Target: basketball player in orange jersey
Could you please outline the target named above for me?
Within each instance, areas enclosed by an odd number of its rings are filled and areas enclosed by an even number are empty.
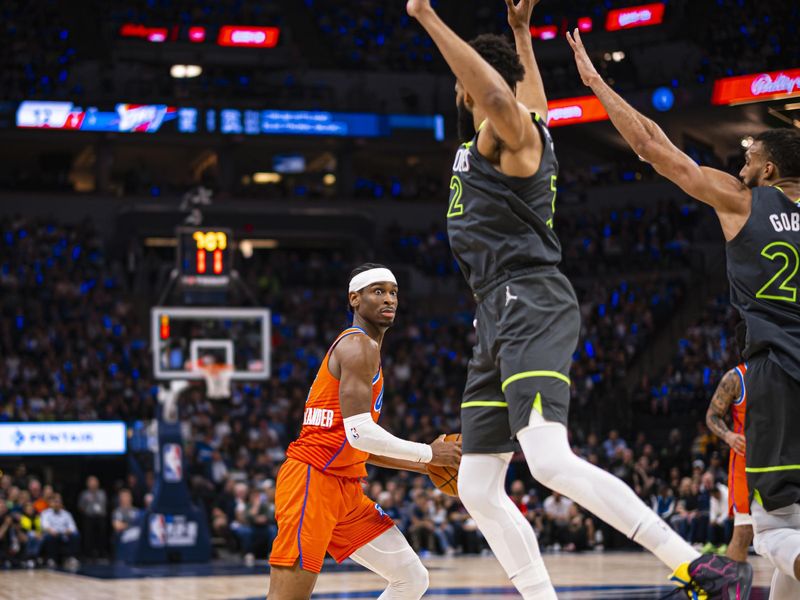
[[[747,363],[743,362],[724,375],[715,391],[706,415],[706,423],[711,431],[730,446],[728,482],[729,515],[734,518],[734,531],[726,553],[729,558],[742,562],[747,560],[748,550],[754,536],[745,467],[745,438],[744,434],[746,403],[745,375],[747,370]],[[736,329],[737,344],[741,350],[745,347],[746,329],[743,322]],[[730,411],[734,427],[731,431],[725,421],[725,416]]]
[[[428,588],[427,571],[404,537],[378,504],[364,495],[360,480],[366,476],[366,462],[385,467],[427,473],[425,463],[457,468],[461,457],[460,443],[445,443],[441,437],[429,445],[399,439],[377,425],[384,397],[380,350],[385,332],[393,324],[398,303],[396,279],[390,270],[380,265],[368,263],[352,271],[348,292],[349,305],[354,314],[353,326],[343,331],[331,345],[312,385],[306,404],[303,427],[298,438],[287,448],[287,459],[278,474],[275,499],[278,533],[270,558],[271,572],[268,600],[304,600],[310,598],[327,551],[339,563],[348,557],[387,580],[390,584],[379,598],[383,600],[419,600]]]

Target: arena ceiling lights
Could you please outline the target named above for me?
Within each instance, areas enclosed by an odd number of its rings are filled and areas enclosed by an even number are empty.
[[[719,79],[715,81],[712,96],[712,105],[735,105],[800,97],[800,68],[744,75]]]
[[[202,67],[198,65],[192,65],[174,64],[170,69],[170,73],[171,77],[178,79],[192,78],[197,77],[202,74]]]

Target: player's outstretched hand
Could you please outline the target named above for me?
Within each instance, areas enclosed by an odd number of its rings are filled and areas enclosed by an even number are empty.
[[[432,458],[429,464],[438,466],[458,468],[460,463],[462,452],[462,445],[461,441],[444,441],[446,436],[442,435],[430,444],[432,451]]]
[[[410,16],[418,19],[424,12],[428,10],[432,10],[430,0],[407,0],[407,12]]]
[[[731,432],[726,436],[725,441],[736,453],[744,457],[746,450],[746,440],[744,435]]]
[[[577,67],[583,83],[587,86],[591,86],[594,80],[600,77],[587,53],[582,41],[579,30],[576,27],[572,35],[568,31],[566,34],[567,40],[574,52],[574,56]]]
[[[509,26],[513,29],[529,29],[531,20],[532,10],[541,0],[505,0],[508,10],[508,20]]]

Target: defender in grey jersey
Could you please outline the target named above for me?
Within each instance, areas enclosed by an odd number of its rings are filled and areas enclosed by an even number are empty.
[[[776,566],[771,600],[800,598],[800,307],[797,292],[800,276],[800,133],[795,129],[770,130],[757,135],[747,152],[739,179],[721,171],[700,166],[674,146],[654,122],[637,112],[604,82],[590,61],[576,29],[574,37],[568,36],[583,83],[590,87],[604,105],[615,127],[640,157],[690,195],[714,207],[727,243],[727,268],[732,301],[747,325],[746,347],[748,404],[745,427],[747,476],[754,522],[755,548]]]
[[[476,317],[477,339],[469,366],[461,413],[463,453],[458,482],[460,498],[481,529],[500,563],[524,599],[553,600],[556,596],[530,526],[505,492],[504,482],[516,437],[534,477],[547,487],[569,497],[651,551],[680,575],[684,585],[707,592],[732,588],[745,600],[749,592],[749,567],[740,568],[727,559],[716,557],[712,568],[698,571],[695,566],[713,560],[699,555],[647,507],[624,482],[576,456],[571,450],[566,429],[570,390],[569,367],[578,340],[580,316],[573,288],[557,267],[562,255],[559,241],[553,230],[558,172],[552,139],[547,127],[547,100],[531,46],[530,17],[537,0],[505,0],[517,50],[501,35],[480,36],[467,45],[439,19],[428,0],[408,0],[408,12],[425,28],[456,76],[456,98],[461,132],[470,130],[454,159],[447,212],[448,233],[453,252],[478,302]]]
[[[542,118],[535,111],[529,117],[541,139],[541,155],[538,170],[529,177],[507,176],[477,150],[484,127],[479,128],[472,140],[460,145],[454,161],[447,221],[450,244],[454,255],[478,302],[476,316],[477,342],[469,366],[467,382],[462,403],[462,431],[464,452],[496,453],[512,451],[515,435],[529,424],[531,410],[538,410],[547,420],[567,424],[570,391],[569,368],[578,339],[580,324],[578,304],[571,284],[557,268],[561,258],[561,245],[553,229],[558,169],[552,138]],[[492,39],[480,36],[473,44],[480,53]]]

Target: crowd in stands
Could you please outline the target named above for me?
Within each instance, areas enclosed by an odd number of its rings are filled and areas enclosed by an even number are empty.
[[[211,0],[118,0],[107,3],[110,20],[117,28],[126,23],[138,23],[149,26],[159,26],[169,28],[174,25],[188,26],[193,25],[240,24],[265,25],[280,25],[281,15],[277,1],[236,0],[222,3]]]
[[[15,478],[10,475],[3,475],[0,479],[0,567],[23,564],[30,567],[45,563],[49,566],[60,564],[72,569],[76,569],[79,550],[80,534],[73,515],[64,508],[62,497],[49,485],[42,486],[37,478]]]
[[[107,260],[100,240],[90,223],[69,227],[26,219],[6,218],[2,220],[3,237],[0,241],[0,287],[2,294],[0,315],[0,420],[74,420],[147,418],[154,415],[147,328],[136,313],[130,297],[126,292],[127,275],[120,262]]]
[[[678,346],[672,359],[663,372],[643,380],[633,397],[634,406],[640,412],[655,415],[678,415],[699,418],[705,411],[707,403],[725,372],[737,365],[741,360],[733,331],[740,318],[724,293],[709,300],[699,317],[678,341]]]
[[[405,12],[405,3],[386,3],[375,0],[306,0],[291,6],[247,0],[220,3],[207,0],[145,0],[90,3],[82,17],[88,30],[101,30],[101,35],[83,44],[73,39],[82,33],[66,25],[70,20],[54,0],[25,3],[15,0],[3,4],[2,48],[0,55],[3,99],[16,100],[34,97],[46,99],[137,101],[168,97],[191,98],[195,101],[270,97],[276,108],[341,108],[346,105],[366,110],[358,101],[369,97],[357,86],[342,94],[330,86],[290,75],[278,82],[260,67],[245,63],[222,66],[205,60],[204,71],[197,79],[172,80],[166,69],[129,61],[124,73],[111,73],[106,61],[121,38],[118,31],[123,24],[166,27],[170,35],[186,39],[188,26],[206,26],[209,39],[215,38],[218,25],[281,25],[283,40],[294,69],[327,68],[397,72],[446,72],[446,66],[428,35]],[[670,61],[671,49],[665,45],[656,68],[663,80],[655,83],[646,66],[629,59],[616,62],[599,54],[598,69],[624,91],[662,84],[706,83],[717,77],[789,68],[800,60],[800,44],[797,40],[800,12],[792,2],[747,3],[742,0],[717,0],[713,2],[668,2],[665,29],[679,21],[682,27],[670,29],[688,50]],[[466,1],[455,4],[433,2],[444,18],[463,35],[508,32],[505,4]],[[534,26],[556,27],[558,40],[582,18],[591,18],[593,31],[602,31],[608,10],[631,5],[627,2],[583,0],[575,3],[542,6],[535,11]],[[552,96],[569,96],[582,88],[569,52],[555,56],[546,52],[540,62],[543,78]],[[656,34],[640,46],[646,54],[648,45],[662,42]],[[293,32],[298,23],[308,24]],[[539,44],[559,44],[556,40]]]
[[[64,420],[121,419],[130,422],[153,418],[157,404],[151,375],[146,328],[135,304],[134,279],[120,261],[106,255],[101,241],[89,223],[72,226],[8,217],[0,223],[0,289],[3,295],[0,329],[0,420]],[[181,398],[180,415],[185,422],[186,472],[193,498],[205,507],[216,542],[249,558],[265,554],[274,536],[274,481],[286,447],[299,429],[308,386],[330,342],[346,323],[344,281],[359,257],[344,253],[282,252],[255,254],[241,274],[261,302],[273,310],[273,378],[267,382],[236,384],[229,402],[207,401],[202,386],[194,386]],[[575,437],[592,430],[594,412],[625,377],[625,370],[647,339],[680,302],[686,282],[663,274],[686,263],[673,239],[684,229],[690,240],[693,215],[666,204],[642,212],[629,208],[563,218],[568,238],[589,239],[572,261],[579,264],[590,258],[607,265],[599,280],[579,271],[576,280],[583,316],[582,336],[572,373]],[[474,337],[472,300],[458,293],[442,307],[414,301],[402,299],[397,323],[385,340],[383,363],[387,394],[381,423],[400,437],[427,443],[443,431],[458,431],[460,395]],[[65,517],[59,517],[59,535],[41,544],[37,555],[46,561],[73,558],[81,540],[86,558],[110,555],[117,540],[151,501],[153,467],[148,456],[140,455],[142,470],[119,482],[90,479],[84,493],[66,499],[81,536]],[[459,502],[435,493],[425,478],[375,472],[371,491],[388,513],[396,517],[418,550],[432,552],[479,552],[486,546]],[[617,543],[610,532],[579,509],[535,486],[521,462],[512,466],[513,479],[522,481],[525,510],[545,546],[578,549]],[[639,439],[631,456],[612,434],[609,449],[600,450],[596,435],[574,440],[576,448],[593,461],[642,484],[634,466],[650,462],[649,477],[669,483],[677,499],[681,476],[689,476],[692,457],[710,460],[710,443],[700,451],[678,444],[675,456],[655,458]],[[36,536],[20,536],[26,496],[43,500],[59,514],[52,490],[36,491],[39,485],[25,474],[1,481],[9,525],[3,531],[2,556],[25,562],[31,560],[24,553]],[[444,261],[448,251],[443,233],[433,228],[417,234],[397,230],[389,234],[380,259],[390,264],[413,264],[458,289],[460,274],[427,269],[420,257],[437,256]],[[617,250],[635,261],[663,266],[662,275],[629,276],[625,263],[611,260]],[[657,486],[651,482],[640,494],[649,501]],[[704,538],[689,527],[686,536]],[[678,466],[676,482],[669,470]]]
[[[62,565],[69,570],[78,568],[77,556],[91,561],[113,557],[118,544],[129,528],[139,525],[139,519],[153,498],[149,487],[134,476],[104,484],[115,491],[111,503],[95,477],[89,477],[75,504],[77,517],[63,506],[60,494],[26,473],[24,467],[0,478],[0,566]],[[672,430],[666,443],[655,445],[642,431],[630,445],[613,429],[602,442],[595,432],[580,439],[573,435],[573,451],[623,480],[686,540],[704,551],[723,550],[733,525],[728,513],[724,448],[700,426],[696,437],[687,443],[679,429]],[[210,435],[205,430],[186,445],[189,480],[194,500],[206,509],[218,554],[236,553],[248,564],[267,556],[276,535],[274,477],[281,460],[276,452],[274,458],[258,459],[259,466],[248,467],[240,454],[235,464],[223,458],[224,448],[233,432],[218,439],[228,424],[219,422]],[[423,556],[485,553],[488,548],[476,525],[459,501],[436,490],[425,476],[403,472],[370,469],[371,474],[365,490],[393,518],[414,549]],[[507,482],[509,495],[531,525],[544,550],[573,552],[634,547],[622,534],[617,533],[571,500],[532,481],[522,455],[516,455]],[[147,476],[152,487],[152,471]],[[252,428],[246,431],[254,439]]]
[[[700,80],[771,71],[783,68],[791,68],[800,61],[800,43],[797,38],[800,27],[800,8],[795,3],[782,2],[749,3],[742,0],[717,0],[713,2],[688,2],[686,20],[693,33],[692,37],[702,45],[704,54],[698,67],[698,76]]]
[[[32,3],[19,0],[9,0],[0,6],[0,15],[2,22],[0,29],[0,93],[3,99],[20,100],[27,98],[47,98],[55,100],[66,99],[71,92],[81,94],[82,86],[76,79],[72,71],[77,59],[74,36],[67,25],[65,16],[56,0],[43,0]]]

